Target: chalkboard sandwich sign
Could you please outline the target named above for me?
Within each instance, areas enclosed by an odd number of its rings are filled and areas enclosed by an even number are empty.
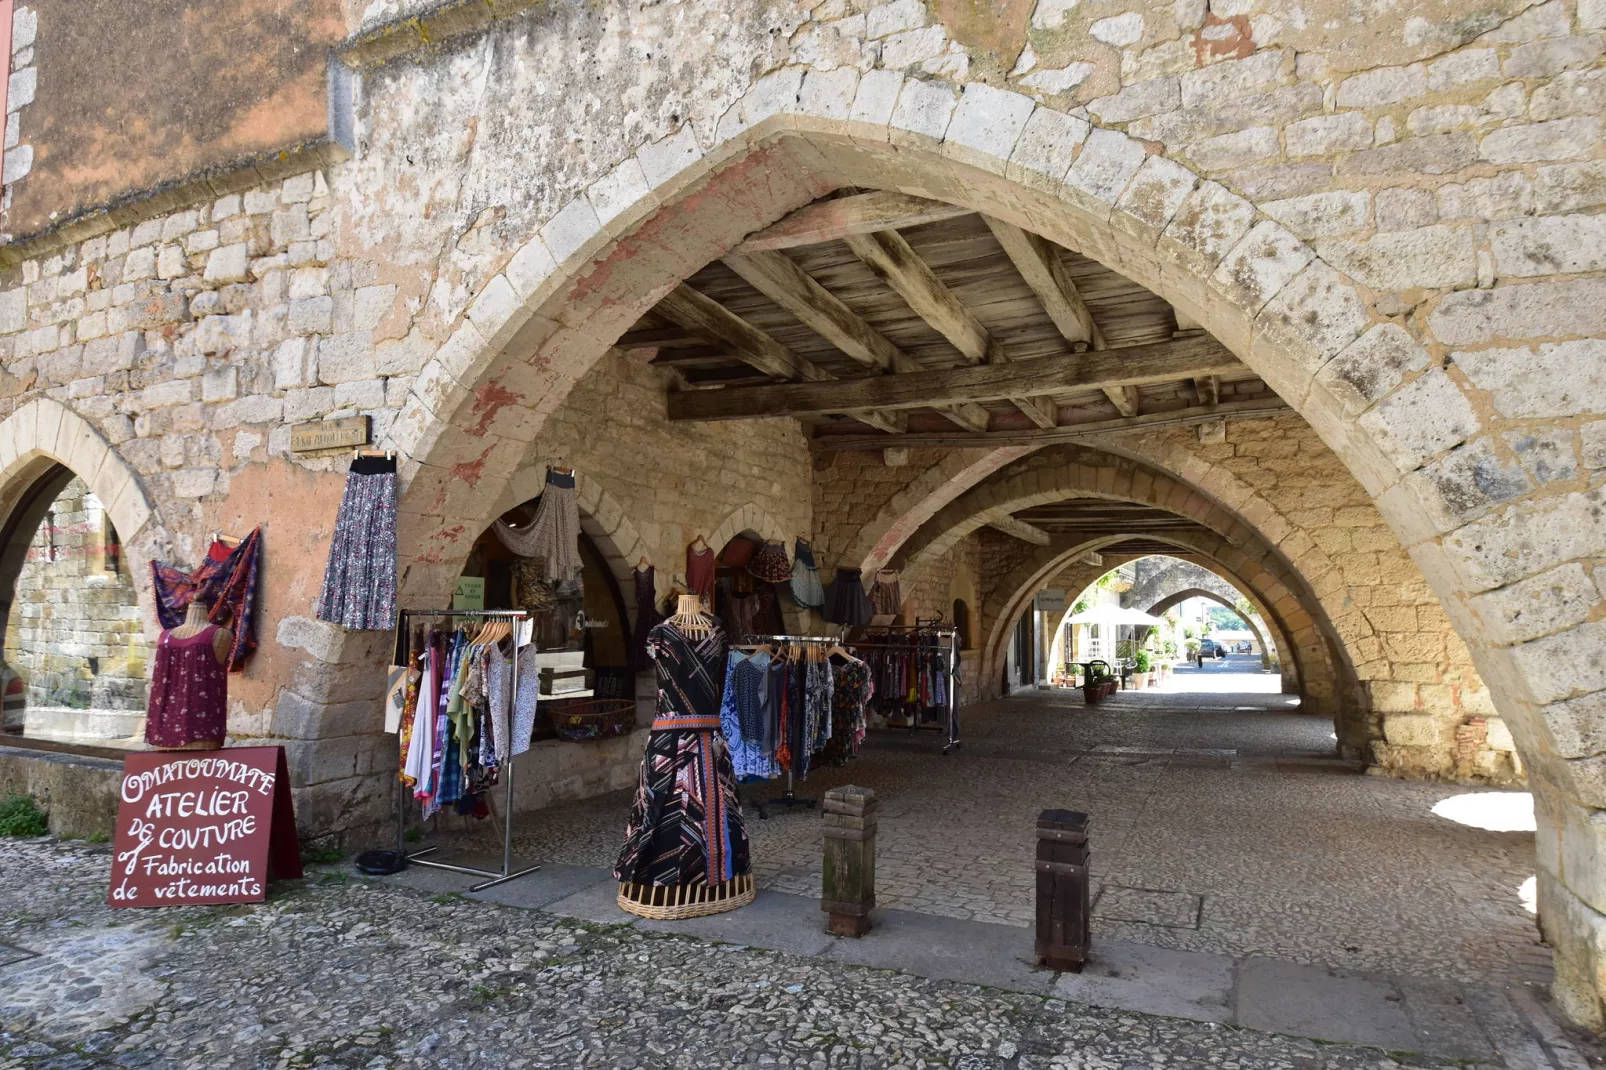
[[[269,878],[296,878],[303,875],[283,747],[246,747],[204,751],[136,753],[125,759],[108,902],[113,908],[263,902]]]

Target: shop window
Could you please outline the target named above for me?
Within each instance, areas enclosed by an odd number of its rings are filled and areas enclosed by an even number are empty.
[[[959,637],[962,650],[974,650],[970,609],[964,599],[955,599],[952,604],[952,620]]]
[[[65,467],[53,466],[30,485],[7,515],[0,547],[0,590],[4,590],[3,648],[0,652],[1,731],[7,736],[81,747],[143,747],[147,650],[136,588],[121,551],[120,541],[101,503],[82,480]]]
[[[484,579],[484,609],[526,608],[532,611],[533,642],[553,673],[554,696],[544,695],[539,706],[534,739],[554,738],[549,716],[571,704],[606,698],[634,699],[635,674],[629,669],[630,624],[620,588],[601,551],[584,532],[578,539],[582,568],[578,583],[546,584],[533,560],[520,557],[501,542],[493,530],[487,529],[473,546],[462,575]],[[540,498],[530,500],[500,518],[516,528],[531,524]]]

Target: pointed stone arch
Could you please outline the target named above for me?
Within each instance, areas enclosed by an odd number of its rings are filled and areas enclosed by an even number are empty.
[[[1155,616],[1160,616],[1174,606],[1190,598],[1198,597],[1211,601],[1236,612],[1236,607],[1220,593],[1203,588],[1189,588],[1166,597],[1143,611]],[[1252,632],[1259,643],[1263,654],[1263,664],[1267,664],[1270,655],[1273,649],[1261,627],[1252,619],[1239,614],[1240,618]]]
[[[386,443],[404,454],[406,583],[437,588],[466,552],[463,535],[484,520],[485,493],[453,477],[465,464],[505,475],[574,382],[623,331],[683,277],[784,213],[841,186],[898,190],[982,210],[1099,260],[1160,295],[1220,340],[1305,418],[1369,493],[1433,586],[1467,644],[1540,788],[1540,827],[1576,847],[1569,872],[1547,856],[1541,890],[1550,922],[1565,928],[1570,1010],[1592,1022],[1602,1021],[1598,992],[1587,1007],[1574,997],[1606,956],[1586,949],[1606,946],[1606,884],[1596,859],[1606,859],[1606,782],[1590,773],[1589,728],[1606,690],[1606,674],[1575,671],[1598,654],[1602,624],[1587,613],[1551,622],[1540,635],[1512,629],[1524,580],[1601,553],[1599,530],[1541,551],[1514,552],[1521,541],[1590,514],[1592,489],[1561,492],[1541,486],[1499,495],[1481,492],[1464,467],[1499,442],[1493,419],[1469,404],[1457,443],[1418,445],[1406,431],[1415,398],[1430,390],[1464,403],[1469,389],[1448,375],[1428,347],[1540,336],[1525,280],[1493,290],[1430,296],[1408,328],[1256,205],[1120,132],[994,86],[794,65],[759,76],[711,129],[682,128],[625,156],[588,191],[578,189],[478,292],[454,332],[414,382],[405,408],[386,430]],[[515,401],[490,416],[476,410],[476,390],[493,379]],[[1494,329],[1489,308],[1521,325],[1509,333]]]

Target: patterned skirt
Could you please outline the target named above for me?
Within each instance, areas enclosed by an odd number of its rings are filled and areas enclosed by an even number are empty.
[[[396,464],[392,458],[361,456],[352,462],[331,542],[317,618],[353,630],[391,629],[395,626],[397,593],[397,487]]]
[[[703,727],[699,718],[678,719],[699,727],[659,727],[675,723],[674,717],[657,720],[647,743],[623,848],[613,875],[619,882],[643,885],[718,885],[749,873],[749,845],[737,796],[732,762],[715,718],[713,728]]]

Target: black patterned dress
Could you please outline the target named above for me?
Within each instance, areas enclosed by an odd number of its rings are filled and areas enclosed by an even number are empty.
[[[657,669],[657,712],[641,769],[625,841],[614,874],[619,882],[641,885],[718,885],[749,873],[749,846],[736,793],[734,771],[721,730],[720,708],[724,678],[726,646],[724,633],[716,628],[708,638],[698,641],[683,634],[667,620],[649,631],[646,651]]]

